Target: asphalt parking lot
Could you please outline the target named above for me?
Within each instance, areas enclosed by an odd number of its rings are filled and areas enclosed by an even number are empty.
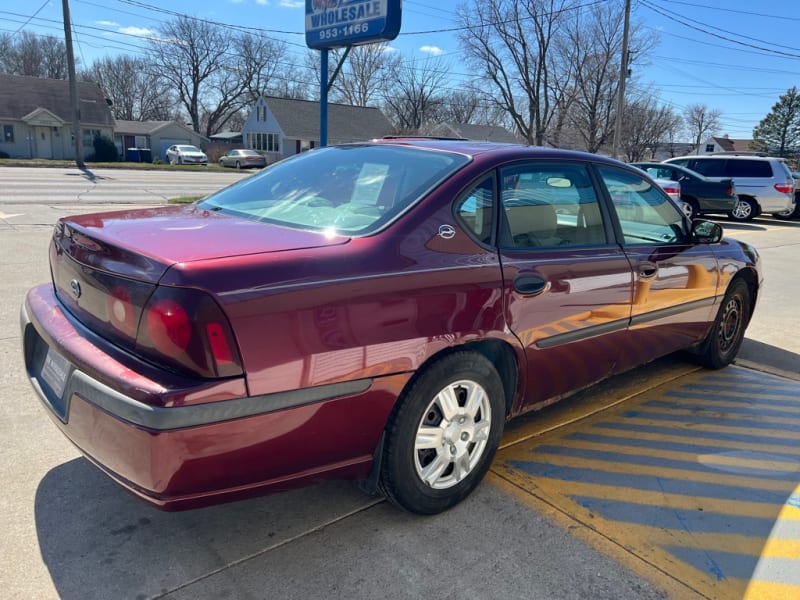
[[[737,366],[718,372],[702,371],[678,357],[669,357],[510,424],[489,478],[467,501],[441,516],[422,518],[400,513],[378,498],[363,496],[354,483],[340,482],[184,513],[162,513],[127,495],[78,454],[49,421],[24,376],[20,354],[18,310],[26,289],[48,278],[46,248],[51,226],[58,214],[107,208],[63,195],[56,202],[14,201],[0,193],[0,388],[0,476],[4,491],[0,498],[0,591],[8,598],[187,598],[447,598],[620,599],[679,598],[784,599],[800,597],[800,437],[800,342],[795,335],[798,282],[790,276],[800,247],[800,223],[782,224],[766,218],[726,230],[756,245],[764,256],[767,285]],[[161,201],[153,194],[145,203],[150,206]],[[92,186],[97,198],[107,192]]]

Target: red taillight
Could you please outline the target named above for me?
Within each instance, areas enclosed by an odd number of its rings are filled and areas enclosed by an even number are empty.
[[[779,192],[788,194],[793,192],[794,188],[793,184],[789,183],[779,183],[774,185],[774,188]]]
[[[154,362],[189,374],[212,378],[242,375],[241,361],[230,325],[221,308],[210,295],[199,290],[158,286],[144,309],[136,340],[136,349],[138,353]]]
[[[680,188],[676,187],[671,187],[667,186],[663,188],[666,193],[669,194],[679,195],[680,193]]]
[[[726,189],[725,195],[732,197],[735,196],[735,188],[732,186]]]
[[[169,355],[186,351],[192,338],[192,326],[188,315],[185,309],[175,301],[170,299],[162,299],[150,305],[147,310],[146,317],[147,332],[156,349]]]

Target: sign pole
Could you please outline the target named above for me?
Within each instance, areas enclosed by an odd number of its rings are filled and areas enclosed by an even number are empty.
[[[328,64],[329,52],[328,48],[321,48],[321,64],[320,87],[320,146],[323,147],[327,146],[328,134]]]

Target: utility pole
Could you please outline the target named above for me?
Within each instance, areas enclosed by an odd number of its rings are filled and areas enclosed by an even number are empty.
[[[77,85],[71,30],[71,21],[68,0],[62,0],[62,5],[66,47],[68,68],[70,99],[72,111],[72,128],[75,145],[75,160],[76,164],[80,169],[85,168],[80,122],[80,110]]]
[[[622,128],[624,112],[626,79],[628,74],[628,55],[629,35],[631,0],[626,0],[624,22],[621,63],[620,72],[620,79],[618,88],[617,111],[615,123],[615,130],[612,148],[612,153],[614,158],[619,158],[619,153],[622,134]]]

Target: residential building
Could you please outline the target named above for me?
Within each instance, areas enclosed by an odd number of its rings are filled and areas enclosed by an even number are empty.
[[[726,136],[721,137],[711,136],[704,142],[700,144],[698,154],[708,154],[718,152],[752,152],[753,139],[733,139]]]
[[[259,96],[242,130],[243,147],[263,152],[270,163],[318,146],[320,142],[320,103],[315,101]],[[330,145],[368,140],[391,134],[393,130],[392,125],[379,109],[339,104],[328,104],[328,141]]]
[[[15,158],[75,159],[75,145],[72,133],[72,114],[68,81],[1,74],[0,82],[0,150]],[[114,121],[108,102],[100,88],[93,82],[78,82],[78,94],[84,159],[94,153],[93,140],[97,135],[113,139]]]
[[[114,135],[115,142],[120,153],[122,159],[139,160],[143,154],[134,150],[149,149],[151,157],[166,161],[166,149],[170,146],[176,144],[186,144],[201,147],[207,145],[210,140],[177,121],[137,121],[117,120]]]

